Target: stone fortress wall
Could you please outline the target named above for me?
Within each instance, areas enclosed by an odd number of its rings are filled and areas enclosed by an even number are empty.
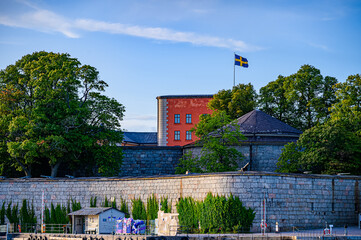
[[[44,189],[46,203],[49,207],[51,202],[55,204],[59,203],[64,204],[71,198],[82,203],[82,207],[90,206],[90,198],[96,196],[98,200],[98,206],[105,196],[109,199],[115,199],[120,205],[120,198],[126,199],[131,210],[131,199],[140,198],[146,203],[148,197],[154,193],[158,198],[167,197],[172,203],[172,212],[176,211],[175,205],[180,197],[186,197],[190,196],[198,200],[204,199],[209,192],[228,196],[232,194],[239,197],[246,207],[255,209],[256,215],[252,230],[256,231],[260,229],[262,206],[263,197],[266,198],[267,225],[274,231],[276,222],[278,222],[281,230],[290,230],[294,226],[298,228],[309,228],[324,227],[326,222],[335,226],[352,225],[357,225],[357,215],[360,210],[361,188],[360,183],[361,177],[349,176],[314,175],[294,174],[280,174],[269,172],[232,172],[228,173],[206,174],[172,175],[130,178],[88,178],[66,179],[8,179],[0,180],[0,203],[5,202],[21,203],[24,198],[33,202],[38,216],[40,217],[42,193]]]
[[[160,175],[175,174],[175,169],[181,157],[182,157],[183,151],[181,147],[171,147],[149,146],[122,146],[123,154],[123,161],[120,173],[121,177],[128,176]]]

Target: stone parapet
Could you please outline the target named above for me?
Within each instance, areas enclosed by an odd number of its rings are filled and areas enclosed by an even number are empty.
[[[120,204],[120,198],[125,199],[131,210],[131,199],[140,198],[146,203],[148,197],[155,193],[158,199],[166,196],[172,203],[172,212],[176,211],[176,204],[181,197],[192,197],[197,200],[203,200],[209,192],[228,196],[232,194],[239,197],[245,206],[253,208],[256,214],[252,230],[258,231],[262,218],[262,200],[266,198],[266,218],[268,227],[273,230],[277,221],[282,231],[294,227],[301,228],[309,228],[324,227],[326,222],[335,226],[356,225],[357,221],[357,215],[360,210],[361,189],[360,185],[361,177],[349,176],[314,175],[294,174],[280,174],[269,172],[230,172],[228,173],[205,174],[175,175],[125,178],[87,178],[65,179],[10,179],[0,180],[0,203],[5,202],[21,203],[24,198],[33,203],[39,220],[40,218],[42,193],[43,189],[45,193],[45,201],[47,205],[60,203],[65,205],[70,198],[81,203],[82,207],[89,207],[91,197],[98,197],[98,206],[106,197]]]

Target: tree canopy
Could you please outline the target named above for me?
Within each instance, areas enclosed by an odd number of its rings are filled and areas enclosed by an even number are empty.
[[[328,76],[324,77],[321,75],[320,70],[310,65],[303,65],[296,73],[286,77],[280,75],[277,80],[271,82],[260,89],[259,106],[261,110],[298,129],[304,131],[318,124],[324,122],[329,118],[330,114],[329,110],[332,104],[334,104],[336,100],[335,90],[334,86],[338,81],[333,77]]]
[[[288,144],[283,151],[279,160],[278,165],[280,172],[296,172],[311,171],[315,173],[332,174],[344,172],[359,175],[361,171],[361,82],[360,75],[352,75],[343,83],[339,83],[334,86],[336,90],[336,102],[331,105],[331,115],[323,124],[319,124],[305,131],[297,142]]]
[[[197,144],[202,147],[199,157],[191,152],[184,155],[181,159],[176,169],[176,173],[185,173],[186,171],[197,172],[218,172],[233,171],[238,168],[238,164],[243,158],[243,154],[233,147],[241,144],[241,140],[245,140],[245,138],[240,131],[239,126],[231,121],[231,118],[227,115],[225,111],[216,111],[209,115],[202,115],[200,121],[192,130],[200,140]]]
[[[236,119],[249,112],[255,109],[257,105],[257,94],[252,84],[240,84],[232,88],[232,90],[228,89],[229,90],[221,90],[216,94],[212,97],[214,98],[209,101],[208,107],[212,110],[224,111],[232,120]]]
[[[98,169],[99,173],[106,175],[114,175],[120,167],[121,161],[121,151],[115,144],[121,142],[122,136],[120,125],[124,111],[124,106],[115,100],[102,94],[108,85],[105,81],[99,79],[99,74],[95,67],[83,65],[75,58],[71,58],[69,54],[63,54],[42,51],[27,55],[0,72],[0,131],[1,139],[0,146],[1,162],[2,166],[14,166],[18,170],[23,170],[27,176],[31,177],[35,166],[49,166],[51,170],[51,176],[56,177],[60,164],[65,163],[73,170],[82,168],[91,171],[94,167]]]

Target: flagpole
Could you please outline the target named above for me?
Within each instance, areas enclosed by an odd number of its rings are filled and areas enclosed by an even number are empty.
[[[233,60],[234,70],[234,76],[233,87],[235,87],[235,51],[234,54]]]

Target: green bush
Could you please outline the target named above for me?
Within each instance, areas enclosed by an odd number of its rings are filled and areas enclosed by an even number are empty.
[[[132,213],[133,219],[145,220],[147,219],[147,215],[146,210],[144,204],[140,198],[138,199],[136,199],[132,200],[133,207],[132,209]]]
[[[33,204],[31,206],[28,206],[27,201],[28,200],[24,199],[22,205],[19,212],[20,222],[22,226],[22,231],[26,232],[31,231],[36,224],[37,223],[37,219],[35,215],[35,212]]]
[[[209,192],[204,200],[205,201],[195,202],[192,197],[185,198],[181,198],[177,205],[177,210],[179,214],[179,221],[181,226],[185,226],[191,229],[195,233],[200,225],[200,232],[204,233],[235,232],[248,232],[253,222],[255,215],[253,209],[245,208],[239,198],[231,195],[227,198],[223,196],[214,196]]]
[[[125,200],[122,198],[121,199],[121,204],[120,211],[124,213],[125,213],[125,217],[128,218],[129,218],[130,214],[129,216],[129,210]]]
[[[90,202],[90,207],[95,207],[93,208],[97,207],[97,197],[93,197],[95,198],[91,197]]]
[[[3,202],[0,212],[0,225],[4,225],[5,223],[5,215],[6,211],[5,206],[5,202]]]
[[[199,213],[198,215],[200,205],[190,197],[185,197],[187,198],[181,198],[177,204],[177,211],[179,214],[178,219],[179,217],[179,222],[181,226],[185,226],[192,229],[198,229],[199,215]]]
[[[18,224],[20,222],[19,219],[18,208],[18,204],[11,206],[12,204],[12,202],[11,201],[8,205],[7,209],[6,210],[6,216],[8,219],[10,223]]]
[[[164,211],[164,213],[171,213],[171,205],[172,207],[171,201],[169,204],[168,201],[168,197],[162,197],[161,200],[161,211]]]
[[[153,220],[157,218],[158,216],[158,211],[159,207],[158,206],[158,202],[156,197],[153,193],[147,200],[147,220]]]
[[[81,203],[76,201],[72,199],[71,200],[71,212],[74,212],[81,209],[82,207],[81,208]],[[68,210],[68,213],[70,213],[70,210]]]
[[[111,207],[111,206],[106,196],[105,195],[104,203],[103,201],[102,207]]]

